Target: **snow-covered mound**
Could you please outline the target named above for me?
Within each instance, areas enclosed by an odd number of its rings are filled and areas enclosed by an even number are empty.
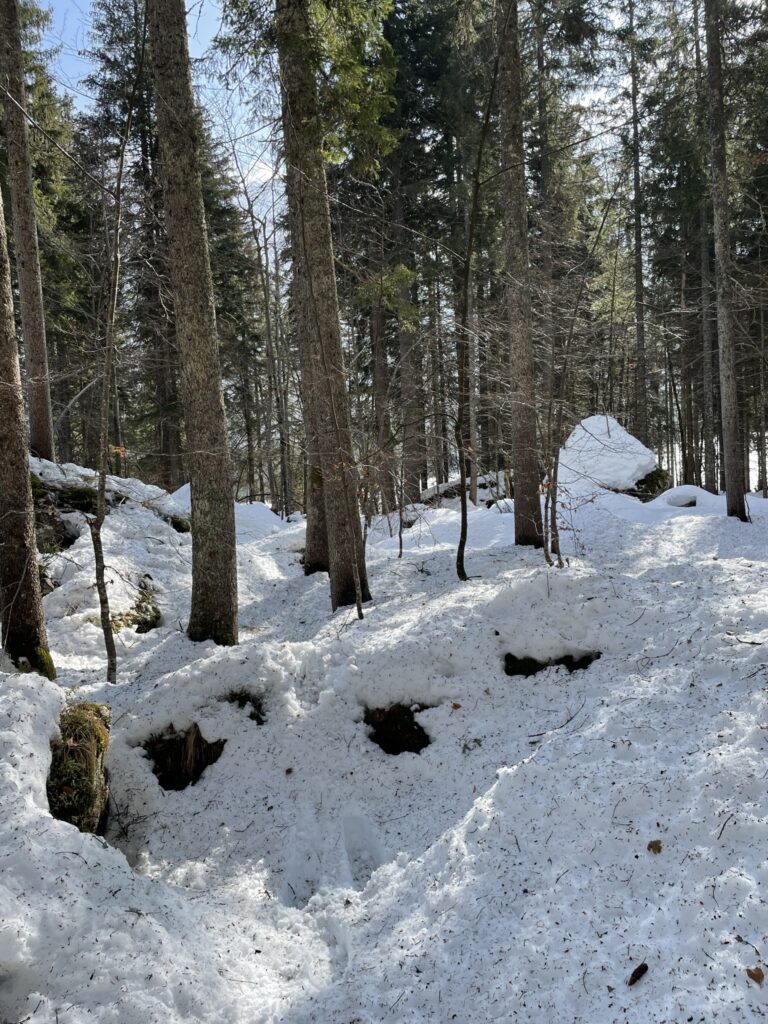
[[[657,467],[657,456],[609,415],[587,417],[575,428],[561,450],[559,464],[559,484],[568,489],[575,490],[598,487],[612,490],[623,491],[633,488],[637,482]]]
[[[725,519],[723,498],[696,492],[697,507],[679,507],[688,490],[647,503],[603,490],[598,501],[576,502],[562,539],[569,567],[550,570],[536,551],[514,547],[514,517],[499,506],[469,510],[468,583],[457,583],[454,562],[460,517],[452,507],[422,508],[401,541],[384,519],[371,524],[367,553],[373,601],[361,622],[352,609],[330,613],[327,576],[304,576],[298,557],[304,524],[296,523],[238,543],[241,644],[230,649],[190,643],[183,630],[189,600],[191,541],[144,502],[131,499],[112,508],[103,529],[110,598],[123,613],[146,573],[163,618],[147,635],[123,627],[118,634],[118,684],[107,686],[88,532],[52,562],[61,585],[44,602],[58,682],[0,671],[0,1020],[69,1024],[436,1024],[447,1022],[642,1024],[759,1021],[768,1014],[768,989],[754,980],[768,943],[764,721],[768,720],[768,502],[752,499],[752,525]],[[84,835],[50,816],[45,785],[59,710],[75,699],[105,702],[114,710],[110,751],[111,819],[105,839]],[[226,740],[221,757],[187,790],[163,791],[141,744],[170,724],[182,730],[195,721],[208,741]],[[420,754],[388,755],[369,739],[364,708],[409,703],[431,742]],[[505,675],[505,655],[545,660],[585,651],[603,654],[585,670],[550,667],[529,677]],[[263,725],[226,697],[247,690],[264,703]],[[625,984],[640,963],[649,968],[635,987]]]
[[[238,540],[242,542],[259,539],[277,531],[286,525],[284,521],[263,503],[259,502],[246,503],[236,502],[235,509],[236,531]],[[172,494],[172,500],[189,514],[191,508],[191,493],[189,484],[185,484]]]

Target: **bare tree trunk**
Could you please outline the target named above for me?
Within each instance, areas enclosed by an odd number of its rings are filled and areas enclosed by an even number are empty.
[[[714,369],[713,364],[716,339],[712,311],[712,279],[710,256],[709,219],[706,199],[702,199],[699,208],[699,242],[701,327],[702,343],[702,423],[704,478],[704,488],[713,493],[717,493],[717,475],[715,441]],[[699,0],[693,0],[694,49],[697,78],[697,101],[699,126],[703,137],[707,120],[707,90],[704,76],[700,40]]]
[[[648,443],[647,375],[645,333],[645,294],[642,247],[642,197],[640,165],[639,114],[639,91],[637,57],[637,42],[635,36],[635,0],[629,0],[628,12],[629,20],[630,70],[632,125],[633,197],[634,273],[636,342],[635,347],[636,356],[634,398],[635,413],[634,420],[634,433],[644,444]]]
[[[188,635],[194,641],[209,639],[224,645],[237,644],[237,569],[231,461],[222,391],[214,299],[199,166],[200,126],[193,95],[186,28],[186,9],[183,0],[147,0],[157,108],[158,129],[171,280],[173,285],[177,340],[181,362],[181,381],[187,440],[187,464],[191,485],[192,513],[192,599]]]
[[[735,326],[729,217],[729,187],[726,155],[721,46],[721,0],[705,0],[704,6],[707,46],[709,117],[716,273],[721,405],[726,498],[728,515],[747,521],[743,459],[739,427],[739,413],[735,350]]]
[[[519,40],[517,0],[513,0],[506,6],[500,4],[498,28],[501,49],[500,86],[502,187],[505,213],[506,308],[509,337],[513,432],[512,461],[514,480],[515,540],[518,544],[541,547],[543,543],[542,519],[539,485],[536,406],[535,399],[534,356],[531,334],[531,310],[526,187],[524,157],[522,73]]]
[[[27,454],[27,432],[14,319],[10,270],[3,207],[0,199],[0,394],[2,398],[2,414],[0,418],[0,620],[4,650],[16,665],[28,663],[32,669],[52,679],[56,674],[49,652],[43,616],[36,544],[33,504]]]
[[[399,363],[402,459],[402,487],[403,499],[406,504],[418,502],[421,496],[420,471],[423,455],[423,440],[422,427],[423,411],[419,390],[423,374],[417,334],[401,313],[398,319],[397,335]],[[396,171],[394,187],[395,192],[392,208],[392,219],[397,254],[405,266],[411,262],[411,255],[406,250],[404,242],[404,215],[402,199],[400,193],[400,172]],[[399,300],[401,307],[407,307],[411,300],[409,284],[401,284],[399,291]]]
[[[30,425],[30,447],[34,455],[54,461],[55,453],[50,384],[35,207],[27,122],[25,114],[26,102],[18,4],[17,0],[0,0],[0,85],[3,91],[5,112],[4,122],[19,296],[19,302],[24,345]]]
[[[309,0],[276,0],[276,31],[283,92],[283,126],[287,172],[286,180],[294,275],[300,275],[303,285],[294,294],[299,300],[295,313],[302,355],[304,399],[312,429],[317,431],[317,449],[325,504],[332,609],[355,603],[362,618],[362,601],[370,600],[357,495],[357,473],[353,454],[350,416],[342,349],[326,180],[315,74],[315,30],[309,13]]]
[[[380,295],[375,301],[371,319],[371,336],[373,371],[373,392],[376,435],[376,479],[381,497],[383,515],[389,515],[394,509],[397,501],[395,488],[396,474],[392,448],[391,425],[389,410],[389,389],[390,381],[384,330],[384,313]]]

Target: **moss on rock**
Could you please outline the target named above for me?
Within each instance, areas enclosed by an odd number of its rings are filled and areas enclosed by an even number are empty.
[[[51,742],[52,758],[47,787],[50,811],[53,816],[74,825],[82,832],[99,834],[105,824],[108,806],[109,790],[104,761],[107,752],[111,722],[111,710],[105,705],[83,702],[65,709],[60,716],[60,739]]]

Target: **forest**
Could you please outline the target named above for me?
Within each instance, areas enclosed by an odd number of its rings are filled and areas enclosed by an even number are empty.
[[[768,5],[750,0],[182,0],[0,0],[0,1024],[279,1024],[397,1024],[753,1022],[768,1014],[767,844],[768,602]]]

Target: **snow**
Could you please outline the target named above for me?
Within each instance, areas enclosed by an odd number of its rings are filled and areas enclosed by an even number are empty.
[[[564,489],[575,490],[595,486],[619,491],[630,490],[641,479],[657,467],[656,455],[630,434],[614,419],[608,415],[590,416],[575,427],[561,451],[558,477],[559,483]]]
[[[768,708],[768,501],[751,498],[752,525],[726,519],[724,499],[693,488],[674,489],[648,503],[602,489],[647,471],[648,458],[610,425],[612,450],[601,452],[596,472],[581,460],[585,490],[562,510],[566,569],[548,569],[539,553],[514,547],[511,502],[470,512],[467,585],[456,582],[453,564],[459,525],[456,509],[418,507],[398,560],[398,538],[383,519],[372,524],[367,553],[374,600],[360,623],[351,610],[330,614],[326,577],[304,577],[298,560],[304,528],[251,505],[254,528],[245,536],[238,520],[241,644],[228,650],[189,642],[183,631],[189,603],[191,542],[155,513],[184,502],[136,482],[113,481],[131,500],[111,510],[103,529],[113,611],[130,608],[139,580],[148,572],[164,619],[153,633],[118,633],[118,685],[106,684],[88,532],[51,564],[60,585],[44,602],[59,681],[8,673],[0,679],[0,1020],[99,1024],[349,1024],[447,1022],[751,1022],[766,1018],[768,998],[745,971],[761,964],[768,938],[768,815],[765,780]],[[115,713],[109,759],[114,810],[106,839],[83,835],[48,815],[45,784],[59,711],[78,698],[108,702]],[[163,792],[140,745],[153,731],[194,721],[208,740],[227,739],[221,758],[187,791]],[[433,741],[420,755],[387,756],[368,739],[363,708],[395,701],[427,706],[416,715]],[[603,653],[586,671],[550,668],[529,678],[504,675],[504,653],[547,659],[585,650]],[[263,697],[268,719],[261,727],[222,696],[244,686]],[[625,981],[643,961],[649,972],[632,988]],[[588,420],[581,437],[605,437]],[[87,471],[64,466],[65,475],[87,478]]]
[[[235,506],[236,532],[238,541],[245,542],[259,539],[282,528],[286,523],[263,503],[259,502],[248,503],[238,502]],[[191,510],[191,493],[189,484],[186,484],[173,493],[172,497],[174,502],[188,514]]]

